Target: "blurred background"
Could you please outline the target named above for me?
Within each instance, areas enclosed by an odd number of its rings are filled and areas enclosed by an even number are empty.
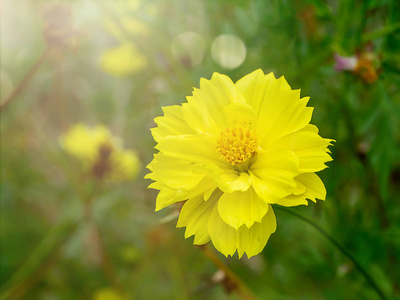
[[[161,106],[181,104],[203,77],[209,79],[214,71],[226,74],[234,81],[259,68],[278,77],[283,75],[294,89],[301,89],[302,96],[311,96],[309,105],[315,107],[312,123],[320,127],[320,136],[336,140],[329,168],[319,173],[327,188],[327,201],[291,209],[316,222],[346,248],[370,274],[383,294],[379,295],[350,260],[313,227],[284,211],[276,210],[278,228],[261,254],[251,259],[226,258],[216,253],[249,287],[261,299],[399,299],[400,269],[400,2],[396,0],[277,1],[273,0],[189,0],[80,0],[58,1],[26,0],[1,0],[0,4],[1,38],[1,172],[0,299],[84,299],[107,300],[143,299],[240,299],[237,293],[216,274],[217,268],[199,248],[192,245],[192,238],[184,240],[184,229],[176,229],[177,210],[172,207],[154,214],[156,191],[147,189],[150,180],[144,180],[145,166],[151,161],[155,144],[149,129],[154,126],[153,118],[162,114]],[[64,139],[76,124],[94,129],[101,125],[109,131],[107,142],[120,152],[127,151],[136,157],[129,175],[110,178],[98,171],[86,154],[78,155],[71,148],[80,150],[88,130],[69,149]]]

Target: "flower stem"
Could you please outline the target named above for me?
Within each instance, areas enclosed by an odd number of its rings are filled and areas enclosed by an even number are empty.
[[[20,94],[36,72],[44,61],[48,53],[49,53],[50,47],[47,47],[43,52],[42,54],[28,72],[18,85],[11,93],[0,105],[0,112],[4,110],[12,100]]]
[[[369,284],[376,292],[382,300],[387,300],[387,298],[383,292],[378,286],[373,278],[368,272],[356,259],[350,252],[329,234],[323,229],[318,225],[304,216],[292,210],[285,207],[279,206],[274,206],[274,208],[284,211],[304,221],[313,227],[318,231],[336,247],[346,256],[351,260],[359,271],[364,277]]]
[[[64,244],[81,226],[91,212],[92,200],[92,191],[90,191],[88,196],[85,200],[81,212],[77,214],[66,211],[60,222],[52,228],[17,271],[14,272],[10,277],[0,288],[0,300],[21,298],[27,293],[32,286],[39,282],[47,269],[52,263],[59,250]]]
[[[78,228],[81,220],[74,218],[67,218],[50,230],[50,231],[33,252],[26,261],[8,280],[5,284],[0,287],[0,299],[11,299],[23,297],[23,295],[30,289],[28,288],[37,282],[52,259],[57,251],[63,244]]]
[[[258,299],[245,283],[230,269],[220,260],[216,254],[205,245],[203,246],[199,246],[199,247],[205,254],[219,269],[223,271],[225,275],[231,282],[234,286],[235,288],[234,290],[243,298],[241,299],[250,300],[256,300]]]

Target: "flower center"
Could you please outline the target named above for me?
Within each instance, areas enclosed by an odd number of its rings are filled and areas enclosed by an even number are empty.
[[[365,58],[361,58],[358,62],[356,68],[355,66],[354,72],[360,76],[364,81],[370,84],[371,84],[377,80],[378,76],[378,75],[374,66],[373,65],[372,61]]]
[[[112,163],[110,158],[113,151],[113,146],[107,143],[104,143],[99,146],[98,151],[98,156],[92,167],[92,173],[95,177],[99,178],[103,178],[107,173],[111,172],[112,168]]]
[[[245,161],[251,157],[256,153],[257,143],[256,136],[254,130],[251,130],[248,125],[237,124],[222,131],[218,140],[216,149],[221,153],[221,158],[233,165],[235,165]]]

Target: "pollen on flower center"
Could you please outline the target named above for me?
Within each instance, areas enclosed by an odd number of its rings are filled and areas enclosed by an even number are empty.
[[[239,124],[221,131],[220,136],[218,140],[216,149],[221,153],[221,158],[233,165],[235,165],[245,161],[251,157],[256,153],[257,143],[255,132],[248,127],[250,126],[244,126]]]

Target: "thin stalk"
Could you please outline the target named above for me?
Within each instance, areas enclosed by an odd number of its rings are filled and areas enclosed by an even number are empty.
[[[12,100],[18,96],[24,89],[27,84],[29,83],[33,76],[45,60],[50,50],[50,47],[47,47],[43,52],[42,54],[37,60],[25,76],[20,82],[18,85],[11,93],[0,105],[0,112],[4,110]]]
[[[256,300],[258,299],[245,283],[230,269],[222,262],[216,254],[205,245],[199,247],[205,254],[219,269],[223,271],[225,275],[235,286],[235,291],[243,298],[241,299],[250,300]]]
[[[96,235],[96,241],[100,251],[101,267],[104,275],[109,282],[111,286],[112,286],[119,290],[124,289],[120,285],[117,280],[117,272],[112,260],[110,256],[105,242],[104,237],[100,229],[98,222],[91,216],[89,220],[86,220],[92,225]]]
[[[81,226],[87,218],[89,214],[90,216],[93,197],[93,186],[84,202],[82,214],[72,216],[67,212],[65,217],[55,226],[50,231],[33,251],[32,253],[16,272],[14,272],[11,276],[0,288],[0,300],[21,298],[28,292],[30,288],[40,280],[62,246]]]
[[[329,234],[323,229],[318,225],[304,216],[292,210],[285,207],[279,206],[274,206],[274,208],[284,211],[304,221],[313,227],[318,231],[346,256],[352,261],[358,270],[364,277],[369,284],[376,292],[382,300],[387,300],[387,298],[383,292],[378,286],[373,278],[368,272],[357,260],[350,252]]]
[[[34,285],[40,278],[47,266],[49,261],[51,261],[57,251],[72,234],[79,228],[80,220],[68,218],[65,220],[61,221],[58,225],[51,229],[45,238],[41,242],[25,262],[8,280],[5,284],[0,287],[0,300],[9,299],[20,298],[29,290],[30,286]]]
[[[362,40],[363,42],[367,42],[375,39],[380,37],[388,35],[400,29],[400,22],[398,22],[396,23],[390,24],[378,30],[364,34],[362,37]]]

